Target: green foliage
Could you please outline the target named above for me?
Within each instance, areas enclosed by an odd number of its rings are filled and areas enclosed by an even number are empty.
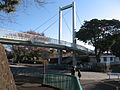
[[[5,13],[15,12],[17,7],[19,7],[17,6],[25,3],[29,3],[29,2],[33,3],[33,2],[38,4],[40,6],[44,5],[44,1],[43,3],[42,0],[0,0],[0,11],[7,12]],[[26,7],[24,4],[23,7]]]
[[[120,34],[115,34],[113,40],[114,38],[115,43],[112,45],[111,50],[113,54],[119,57],[120,57]]]
[[[20,2],[20,0],[1,0],[0,3],[0,11],[4,11],[8,13],[16,11],[16,7]]]
[[[4,24],[3,25],[7,23],[17,22],[13,20],[17,17],[15,17],[13,16],[18,14],[17,13],[13,13],[19,11],[22,13],[22,12],[28,10],[26,9],[31,9],[29,7],[44,6],[44,4],[47,4],[41,0],[0,0],[0,24]],[[19,15],[21,15],[20,13]]]
[[[98,26],[100,22],[98,21],[100,20],[94,19],[90,21],[85,21],[84,26],[83,24],[81,28],[77,33],[77,37],[78,39],[83,41],[83,42],[87,43],[87,42],[91,44],[94,44],[93,40],[94,41],[93,39],[95,39],[97,34],[101,33],[99,32],[101,31],[97,29],[100,29],[98,27],[100,26]]]
[[[105,37],[98,40],[96,44],[97,46],[101,51],[102,52],[106,51],[110,51],[112,46],[114,45],[115,41],[113,38],[115,37],[113,35],[109,35]]]
[[[80,41],[81,40],[86,43],[93,44],[91,45],[96,46],[96,42],[100,40],[100,39],[105,37],[113,33],[114,32],[118,33],[116,32],[120,30],[117,29],[120,28],[120,21],[114,19],[112,20],[103,20],[93,19],[89,21],[85,21],[85,22],[81,27],[79,31],[77,33],[77,37]]]
[[[111,38],[114,38],[114,36],[112,35],[120,33],[120,29],[119,31],[120,25],[120,21],[118,20],[113,19],[111,20],[105,20],[105,19],[103,20],[93,19],[89,21],[85,21],[85,22],[81,27],[79,31],[78,30],[76,37],[77,35],[78,40],[80,40],[86,43],[88,43],[94,46],[95,48],[95,54],[98,61],[100,60],[98,60],[99,58],[101,53],[107,50],[110,50],[112,46],[115,42],[115,40]]]

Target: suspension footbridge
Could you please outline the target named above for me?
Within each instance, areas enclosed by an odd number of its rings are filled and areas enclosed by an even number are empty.
[[[34,35],[26,33],[13,31],[10,30],[0,29],[0,43],[6,44],[10,44],[15,45],[13,44],[18,45],[23,45],[32,46],[43,47],[54,48],[58,49],[69,50],[73,51],[73,50],[82,52],[83,53],[87,53],[85,54],[89,53],[93,53],[93,51],[83,46],[75,44],[77,45],[74,47],[73,48],[73,43],[68,42],[60,40],[60,44],[59,45],[59,40],[43,36],[38,35]]]
[[[76,52],[80,52],[84,54],[94,53],[93,50],[91,50],[83,46],[76,44],[76,34],[75,36],[76,30],[76,11],[75,2],[74,2],[71,4],[63,7],[59,7],[59,32],[58,39],[51,38],[39,35],[34,35],[26,33],[13,31],[8,30],[0,29],[0,43],[6,44],[10,44],[23,45],[32,46],[43,47],[54,48],[58,49],[58,64],[60,64],[60,62],[62,59],[62,50],[69,50],[73,51],[73,65],[75,65]],[[68,8],[72,8],[72,43],[65,41],[61,40],[62,36],[62,16],[64,20],[64,18],[62,14],[63,11],[67,9],[70,9]],[[46,32],[46,29],[45,30]]]

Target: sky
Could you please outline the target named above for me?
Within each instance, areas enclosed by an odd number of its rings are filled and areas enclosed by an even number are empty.
[[[1,23],[0,28],[9,30],[23,32],[31,30],[41,33],[44,31],[45,35],[45,36],[53,38],[58,39],[58,34],[59,24],[58,20],[59,16],[59,7],[62,6],[62,7],[70,4],[74,1],[76,4],[76,12],[77,14],[76,23],[77,28],[76,31],[78,31],[86,19],[88,21],[95,18],[100,19],[115,19],[120,20],[120,0],[43,0],[44,2],[48,2],[47,3],[40,7],[38,6],[36,6],[30,3],[27,3],[27,8],[19,8],[14,14],[13,12],[11,16],[15,16],[14,17],[13,19],[14,23],[8,23],[2,24]],[[62,40],[72,42],[72,9],[68,9],[68,10],[63,11],[63,25]],[[78,41],[76,42],[81,45],[88,47],[86,48],[94,49],[94,47],[88,45]],[[51,21],[45,22],[48,20],[55,15],[55,17],[50,20]],[[52,24],[53,24],[50,28],[46,30],[46,28],[50,26]],[[56,22],[56,23],[53,22],[57,21]],[[44,22],[44,26],[43,24]]]

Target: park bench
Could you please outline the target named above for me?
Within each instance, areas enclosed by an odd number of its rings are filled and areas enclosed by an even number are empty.
[[[110,80],[110,76],[118,76],[119,81],[120,80],[119,76],[120,78],[120,73],[116,73],[108,72],[107,74],[109,77]]]

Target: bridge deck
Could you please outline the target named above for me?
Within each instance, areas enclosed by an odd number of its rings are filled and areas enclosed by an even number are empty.
[[[61,40],[59,45],[59,41],[56,39],[50,38],[43,36],[38,35],[34,35],[26,33],[18,32],[7,30],[0,29],[0,43],[6,44],[10,44],[23,45],[35,46],[42,47],[46,47],[59,49],[70,50],[74,51],[72,50],[78,51],[84,53],[93,53],[93,51],[88,49],[89,48],[84,47],[80,45],[75,45],[77,46],[73,47],[73,44],[69,42],[63,41]]]

